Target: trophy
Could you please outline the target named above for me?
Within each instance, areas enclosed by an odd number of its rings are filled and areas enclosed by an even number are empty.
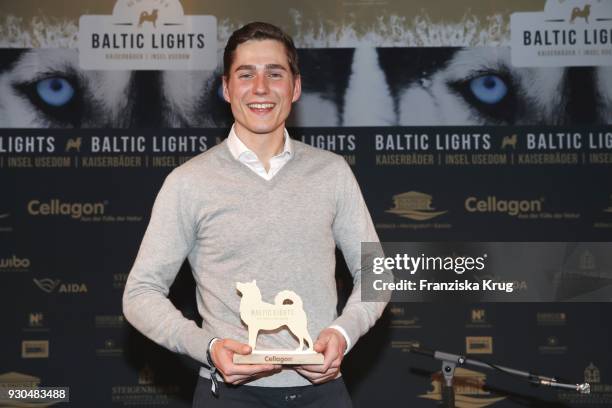
[[[240,304],[240,317],[248,328],[248,343],[252,350],[251,354],[245,355],[234,354],[233,360],[234,364],[282,364],[286,365],[299,364],[323,364],[324,360],[323,354],[314,352],[313,343],[307,329],[307,319],[300,296],[293,291],[283,290],[276,295],[273,304],[264,302],[260,291],[255,280],[251,282],[243,283],[239,282],[235,285],[242,296]],[[294,350],[256,350],[256,340],[260,330],[275,330],[285,326],[299,341],[299,347]],[[291,300],[292,304],[285,304],[286,300]],[[305,341],[308,349],[303,350]]]

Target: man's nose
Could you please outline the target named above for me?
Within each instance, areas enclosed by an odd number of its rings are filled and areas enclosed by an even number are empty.
[[[268,79],[266,75],[264,74],[257,74],[255,78],[253,92],[258,95],[267,94],[268,92]]]

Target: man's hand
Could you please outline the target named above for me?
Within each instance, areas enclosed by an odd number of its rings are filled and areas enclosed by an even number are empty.
[[[322,331],[314,345],[314,350],[324,354],[324,363],[321,365],[306,365],[296,366],[295,370],[314,384],[320,384],[336,378],[339,372],[341,363],[347,346],[345,337],[338,331],[332,328],[327,328]]]
[[[246,344],[230,339],[219,339],[212,344],[211,351],[211,357],[216,367],[221,374],[225,383],[232,384],[241,384],[257,378],[272,374],[281,371],[281,365],[237,365],[233,363],[233,354],[240,354],[245,355],[251,353],[251,347]]]

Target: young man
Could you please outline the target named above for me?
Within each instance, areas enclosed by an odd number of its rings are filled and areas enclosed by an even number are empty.
[[[125,288],[123,310],[128,321],[142,333],[171,350],[189,355],[203,364],[193,406],[215,407],[272,406],[286,404],[336,408],[352,405],[339,371],[344,355],[381,315],[386,303],[361,302],[360,271],[361,242],[377,242],[378,238],[355,178],[342,157],[290,139],[284,126],[292,105],[301,95],[301,80],[293,40],[276,27],[265,23],[251,23],[233,33],[225,49],[224,58],[223,93],[231,108],[235,122],[227,140],[172,171],[158,194],[147,230]],[[253,365],[235,365],[232,360],[235,353],[248,355],[247,331],[239,316],[240,297],[236,291],[236,282],[249,282],[255,279],[265,300],[269,301],[281,290],[293,290],[301,296],[308,319],[308,331],[317,336],[313,349],[324,354],[324,364],[307,366]],[[185,258],[189,260],[197,287],[198,308],[203,320],[202,327],[183,317],[167,298],[169,288]],[[354,289],[341,315],[336,314],[335,246],[341,249],[354,278]],[[259,334],[257,346],[263,349],[294,349],[298,342],[285,330],[269,334]],[[219,375],[224,383],[211,395],[211,376]]]

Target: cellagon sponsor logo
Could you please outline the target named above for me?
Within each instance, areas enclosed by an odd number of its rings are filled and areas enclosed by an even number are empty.
[[[522,67],[545,66],[593,66],[612,65],[612,1],[606,0],[547,0],[543,12],[513,13],[511,17],[511,56],[513,65]]]
[[[46,201],[35,199],[28,202],[27,207],[28,214],[35,216],[65,216],[74,219],[82,219],[83,216],[102,216],[106,213],[107,201],[101,202],[65,202],[59,199],[51,199]]]
[[[181,2],[177,0],[117,0],[112,11],[112,15],[84,15],[80,17],[78,43],[80,64],[83,69],[130,70],[215,70],[217,61],[217,28],[216,17],[209,15],[185,15]]]
[[[544,199],[543,198],[530,200],[525,200],[501,199],[496,196],[491,196],[481,197],[471,196],[466,199],[464,205],[467,212],[474,213],[497,213],[506,214],[511,216],[515,216],[526,213],[538,213],[542,211]]]

